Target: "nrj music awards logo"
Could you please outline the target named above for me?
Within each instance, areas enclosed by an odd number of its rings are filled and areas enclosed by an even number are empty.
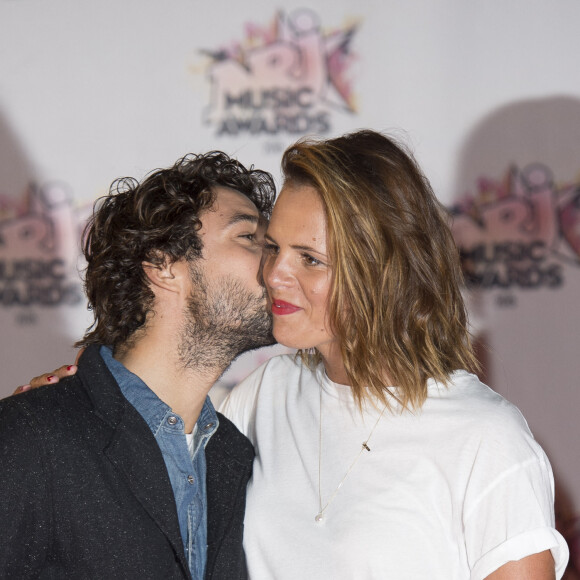
[[[550,167],[537,163],[519,169],[512,166],[504,180],[498,181],[486,178],[479,179],[477,195],[468,195],[452,208],[453,220],[452,230],[460,251],[467,285],[472,288],[513,290],[518,289],[560,288],[565,280],[565,266],[580,266],[580,183],[557,187]]]
[[[327,32],[323,31],[317,14],[307,9],[299,9],[287,16],[280,12],[270,26],[263,27],[253,24],[246,24],[246,38],[241,42],[202,52],[211,59],[207,72],[211,86],[210,103],[205,113],[205,122],[214,127],[216,136],[235,136],[243,134],[258,136],[272,136],[283,134],[328,133],[332,128],[332,117],[337,111],[354,112],[354,97],[349,71],[355,57],[351,51],[351,42],[356,30],[355,25]]]
[[[83,298],[76,266],[79,252],[80,231],[85,220],[75,208],[67,187],[59,183],[52,183],[41,187],[31,186],[23,199],[0,195],[0,307],[28,307],[32,306],[49,307],[78,304]]]

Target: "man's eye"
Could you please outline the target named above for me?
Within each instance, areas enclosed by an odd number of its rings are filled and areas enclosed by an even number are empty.
[[[269,254],[277,254],[279,249],[278,246],[269,242],[265,242],[264,245],[264,251]]]

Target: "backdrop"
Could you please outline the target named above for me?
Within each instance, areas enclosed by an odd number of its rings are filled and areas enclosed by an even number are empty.
[[[391,0],[371,1],[322,0],[306,2],[153,0],[0,0],[0,251],[1,397],[33,376],[75,359],[71,346],[90,322],[79,282],[78,235],[95,198],[105,193],[113,178],[130,175],[141,179],[149,170],[169,165],[185,153],[221,149],[250,164],[278,173],[280,155],[285,147],[304,134],[331,136],[365,126],[392,133],[411,147],[438,195],[454,215],[454,232],[461,249],[468,287],[466,292],[487,382],[520,407],[551,460],[557,477],[559,526],[577,550],[580,465],[578,449],[580,282],[580,75],[578,70],[580,5],[577,0],[488,2]],[[229,372],[215,398],[272,351],[246,357]]]

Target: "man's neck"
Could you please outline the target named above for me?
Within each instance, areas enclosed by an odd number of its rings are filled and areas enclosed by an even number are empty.
[[[199,416],[209,391],[225,369],[221,368],[209,369],[185,368],[175,349],[167,346],[171,341],[154,340],[152,336],[144,336],[128,349],[115,353],[115,358],[120,362],[130,371],[136,375],[165,403],[184,420],[186,433],[191,433]]]

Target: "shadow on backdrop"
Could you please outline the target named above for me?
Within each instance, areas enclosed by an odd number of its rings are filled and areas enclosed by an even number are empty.
[[[493,111],[474,126],[465,139],[459,156],[452,211],[454,236],[460,249],[467,286],[467,301],[472,319],[477,350],[484,367],[484,378],[493,386],[504,384],[501,392],[520,407],[532,425],[546,426],[541,439],[558,475],[556,501],[558,526],[570,545],[571,563],[565,579],[580,578],[580,525],[574,500],[577,490],[577,442],[578,376],[580,372],[577,341],[580,318],[577,300],[580,292],[580,100],[566,95],[512,103]]]
[[[0,386],[0,398],[11,394],[16,387],[34,376],[70,359],[73,340],[62,307],[72,307],[79,309],[84,303],[77,266],[79,250],[79,231],[82,226],[69,187],[63,182],[41,182],[33,163],[6,118],[0,113],[0,323],[2,330],[1,346],[3,382]]]

